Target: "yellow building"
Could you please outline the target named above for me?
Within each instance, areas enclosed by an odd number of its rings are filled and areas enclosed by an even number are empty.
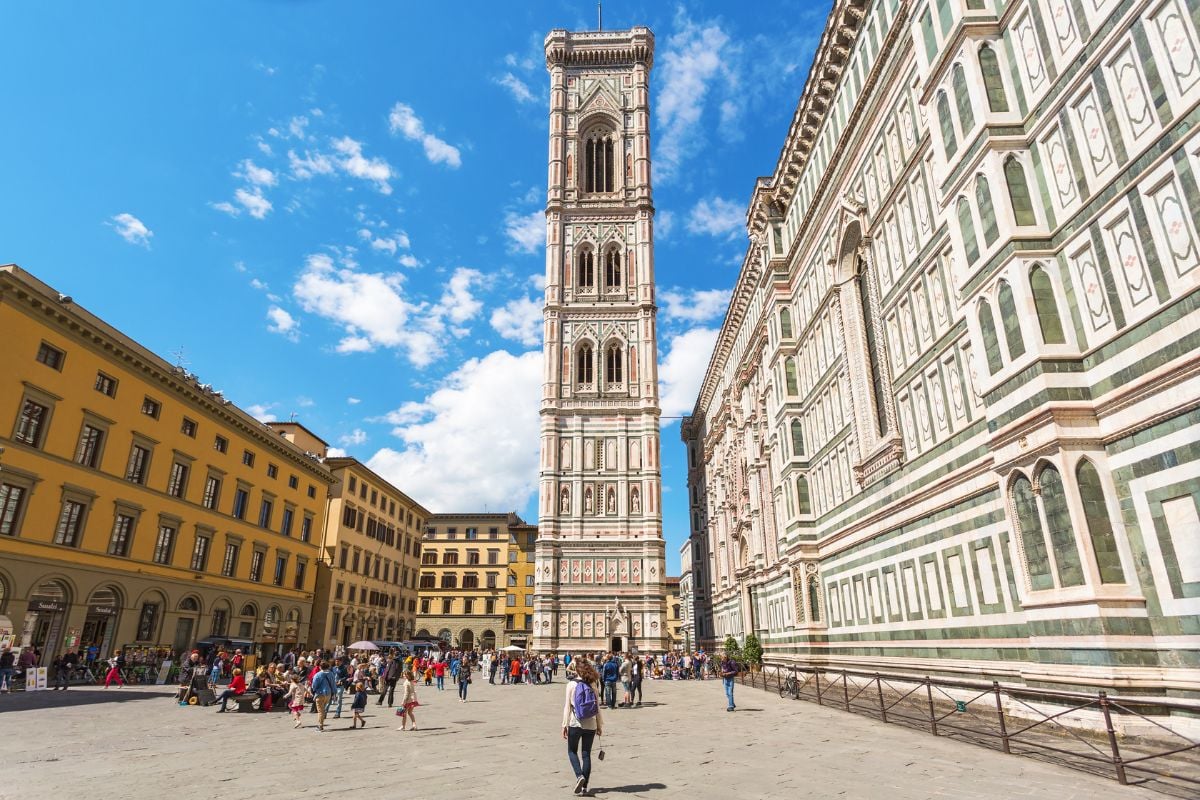
[[[486,649],[512,644],[514,632],[522,645],[527,635],[526,620],[532,613],[532,605],[525,611],[519,604],[525,602],[532,603],[532,586],[528,590],[529,600],[525,600],[517,569],[524,563],[516,549],[515,534],[537,528],[528,525],[515,513],[502,514],[435,514],[428,519],[423,538],[419,584],[419,607],[416,624],[418,636],[435,636],[453,645]]]
[[[506,603],[505,631],[510,644],[526,647],[532,634],[536,572],[535,548],[538,529],[536,525],[522,524],[510,527],[509,567]]]
[[[330,491],[330,501],[322,544],[323,557],[317,565],[317,580],[309,642],[316,646],[333,647],[361,640],[402,640],[414,635],[417,606],[417,567],[421,549],[421,531],[430,512],[354,458],[328,458],[324,461],[336,480]]]
[[[44,661],[62,651],[95,644],[103,655],[124,646],[164,647],[180,651],[211,635],[254,641],[267,654],[284,645],[305,643],[330,474],[319,460],[238,408],[181,368],[174,367],[15,265],[0,267],[0,329],[4,336],[0,396],[0,635],[40,648]]]
[[[682,604],[680,592],[680,577],[666,577],[667,627],[670,649],[675,650],[684,647],[684,642],[682,628]]]

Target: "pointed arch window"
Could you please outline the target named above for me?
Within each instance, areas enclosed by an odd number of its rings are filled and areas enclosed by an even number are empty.
[[[606,358],[605,369],[607,382],[611,384],[615,383],[618,384],[623,382],[623,355],[620,343],[613,343],[608,346],[606,353]]]
[[[1013,294],[1010,286],[1007,281],[999,281],[998,301],[1009,358],[1014,360],[1025,354],[1025,347],[1021,331]]]
[[[808,578],[807,584],[808,602],[811,621],[818,624],[821,620],[820,603],[820,586],[818,577],[813,575]]]
[[[1049,275],[1041,265],[1035,265],[1030,272],[1030,287],[1037,314],[1043,342],[1047,344],[1066,344],[1062,322],[1058,310],[1053,284]]]
[[[804,454],[804,442],[801,421],[793,419],[790,424],[791,445],[794,456],[799,456]]]
[[[997,333],[994,321],[994,316],[990,305],[985,301],[980,301],[978,309],[978,321],[984,346],[986,361],[990,375],[994,375],[1002,369],[1003,363],[1001,358]]]
[[[787,393],[790,397],[798,395],[798,384],[796,367],[794,359],[789,357],[785,361],[785,370]]]
[[[577,265],[577,285],[581,290],[590,289],[594,286],[595,279],[594,266],[594,255],[591,249],[585,248],[578,254]]]
[[[960,196],[957,202],[957,215],[967,263],[973,264],[979,259],[979,250],[970,205],[966,198]]]
[[[1004,172],[1016,224],[1024,226],[1037,224],[1025,172],[1020,160],[1014,157],[1009,157],[1004,164]]]
[[[1047,466],[1040,472],[1038,480],[1042,504],[1060,585],[1064,587],[1076,586],[1085,584],[1077,545],[1068,509],[1062,480],[1058,471],[1052,466]]]
[[[1126,582],[1099,474],[1090,460],[1082,459],[1076,469],[1076,477],[1085,518],[1101,582],[1108,584],[1122,584]]]
[[[995,52],[990,45],[985,44],[978,50],[978,57],[990,112],[1007,112],[1009,108],[997,56]]]
[[[781,338],[788,339],[792,338],[793,334],[791,315],[789,308],[782,308],[779,313],[779,317],[781,334]]]
[[[579,384],[591,384],[593,381],[593,351],[590,344],[585,343],[579,349],[576,361],[576,379]]]
[[[949,105],[949,101],[945,91],[939,91],[936,102],[940,128],[942,136],[946,160],[951,159],[957,151],[957,142]]]
[[[965,71],[962,64],[955,64],[952,70],[952,83],[959,119],[960,127],[964,134],[974,127],[973,111],[965,77]]]
[[[1051,575],[1048,555],[1036,501],[1030,481],[1022,475],[1015,480],[1012,487],[1012,498],[1015,509],[1031,588],[1036,591],[1053,588],[1053,579]]]
[[[883,361],[881,357],[875,329],[875,313],[868,273],[865,263],[859,258],[856,281],[862,310],[863,328],[869,363],[877,432],[881,436],[886,435],[888,429],[886,410],[886,394],[883,376]]]
[[[621,288],[621,258],[620,251],[617,247],[612,247],[606,251],[604,263],[605,273],[605,291],[611,291]]]
[[[798,515],[809,515],[812,513],[811,508],[811,502],[808,482],[805,476],[802,475],[797,477],[796,482],[797,506]]]
[[[589,134],[585,144],[584,187],[586,192],[612,192],[614,171],[613,165],[614,151],[612,131],[599,127]]]
[[[989,246],[995,242],[998,236],[998,224],[996,218],[989,185],[986,177],[981,174],[976,177],[975,194],[981,222],[984,242]]]

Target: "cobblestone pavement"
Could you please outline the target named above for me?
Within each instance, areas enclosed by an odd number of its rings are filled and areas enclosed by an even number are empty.
[[[399,797],[416,800],[448,795],[460,799],[508,797],[534,800],[571,797],[573,785],[560,728],[564,689],[561,681],[549,686],[491,686],[476,679],[469,704],[459,704],[455,691],[420,686],[419,732],[399,733],[393,712],[370,703],[367,729],[348,730],[348,713],[318,734],[314,715],[304,714],[305,727],[295,731],[288,713],[217,715],[213,708],[177,707],[164,687],[93,688],[0,697],[0,799],[39,797],[204,798],[235,796],[249,798]],[[908,730],[861,717],[738,687],[739,710],[726,714],[720,682],[648,682],[643,708],[607,712],[604,737],[605,762],[595,762],[591,786],[599,798],[888,798],[1018,798],[1160,800],[1160,795],[1075,771]]]

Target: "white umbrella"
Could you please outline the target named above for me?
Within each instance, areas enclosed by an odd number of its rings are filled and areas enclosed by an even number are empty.
[[[376,650],[380,649],[376,645],[369,641],[360,641],[349,645],[347,649],[354,650]]]
[[[518,652],[523,652],[524,648],[514,645],[510,645],[500,649],[503,651]]]

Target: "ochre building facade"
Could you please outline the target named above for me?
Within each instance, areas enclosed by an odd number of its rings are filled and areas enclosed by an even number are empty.
[[[689,459],[694,554],[711,590],[712,641],[756,632],[770,661],[977,676],[1038,684],[1189,694],[1200,690],[1200,229],[1200,9],[1182,0],[918,0],[836,0],[773,174],[758,180],[747,216],[750,244],[694,412],[681,428]]]

